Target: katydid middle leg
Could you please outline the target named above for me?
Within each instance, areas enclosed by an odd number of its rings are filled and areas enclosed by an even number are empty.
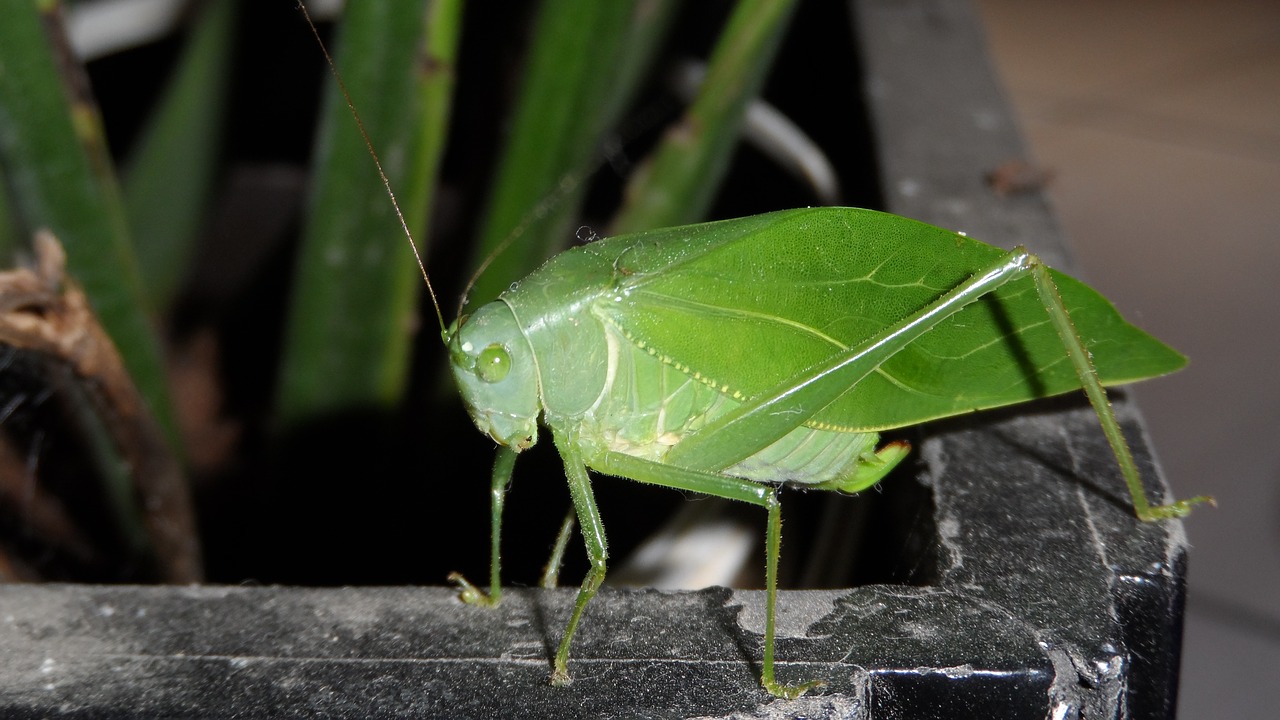
[[[545,589],[551,589],[558,586],[558,580],[567,546],[576,523],[576,517],[575,510],[571,507],[563,520],[555,541],[552,552],[545,566],[538,585]]]
[[[583,581],[576,599],[574,609],[556,654],[551,681],[552,685],[561,686],[571,684],[571,677],[567,668],[567,663],[571,642],[586,606],[594,596],[605,577],[607,569],[607,542],[603,525],[593,492],[589,475],[578,444],[574,438],[565,436],[557,431],[554,435],[556,445],[564,463],[571,496],[586,547],[590,567]]]
[[[765,508],[768,513],[766,543],[766,615],[765,642],[760,683],[769,692],[778,697],[793,699],[802,695],[811,689],[825,685],[825,681],[817,680],[791,685],[778,682],[775,676],[775,641],[778,562],[780,551],[781,517],[776,487],[740,478],[659,463],[616,452],[606,452],[591,461],[591,467],[600,472],[648,484],[700,493],[705,495],[744,502]],[[572,630],[572,626],[562,642],[562,650],[566,653]]]

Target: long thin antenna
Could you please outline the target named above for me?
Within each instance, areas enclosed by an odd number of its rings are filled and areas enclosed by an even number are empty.
[[[611,164],[623,153],[623,149],[634,137],[656,125],[662,117],[670,112],[671,104],[667,102],[655,102],[642,112],[634,114],[617,128],[609,139],[602,139],[601,146],[587,163],[576,171],[571,171],[561,176],[554,187],[543,195],[541,200],[521,218],[518,224],[485,256],[467,282],[461,295],[456,316],[460,317],[467,304],[472,290],[479,279],[494,261],[514,244],[530,226],[546,217],[565,198],[606,164]]]
[[[456,316],[461,317],[473,288],[492,263],[515,243],[532,224],[543,219],[567,195],[580,184],[580,176],[571,173],[562,178],[555,191],[548,194],[530,211],[523,216],[519,224],[509,232],[505,238],[483,259],[469,279],[460,297]]]
[[[433,304],[442,333],[448,332],[438,300],[421,255],[396,198],[394,192],[360,116],[345,85],[343,78],[323,41],[302,0],[298,0],[298,7],[306,20],[327,62],[373,161],[392,204],[395,213],[407,238]]]

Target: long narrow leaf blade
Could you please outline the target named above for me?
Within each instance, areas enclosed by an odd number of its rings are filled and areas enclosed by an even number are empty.
[[[654,155],[633,175],[625,193],[624,204],[609,233],[620,234],[658,227],[685,224],[703,219],[728,166],[747,104],[757,95],[775,55],[796,4],[795,0],[740,0],[715,49],[700,94],[680,122],[668,131]]]
[[[316,153],[314,185],[295,277],[277,404],[278,418],[285,426],[329,413],[356,408],[388,408],[400,398],[406,380],[418,294],[422,281],[369,152],[336,83],[330,82]],[[423,152],[420,134],[424,115],[423,31],[426,2],[349,4],[335,60],[415,237],[422,237],[430,182],[423,179],[433,176],[440,149]]]
[[[150,310],[144,295],[118,189],[94,104],[80,81],[70,91],[58,64],[78,78],[79,69],[69,55],[56,18],[56,4],[43,15],[27,0],[3,0],[0,9],[0,117],[0,164],[13,200],[15,221],[27,236],[40,228],[48,228],[59,238],[67,253],[69,274],[82,286],[101,322],[117,346],[132,378],[173,445],[177,444],[158,343],[151,326]]]
[[[202,227],[217,168],[223,114],[228,86],[235,4],[232,0],[218,0],[205,6],[151,123],[134,154],[124,182],[124,200],[145,286],[152,307],[161,312],[167,311],[180,282],[185,278],[191,254]]]
[[[571,229],[583,192],[583,176],[588,173],[605,133],[614,123],[644,75],[662,38],[676,4],[667,0],[657,2],[578,0],[548,0],[541,8],[526,64],[527,68],[508,139],[479,236],[477,261],[492,261],[469,294],[469,302],[478,305],[497,296],[511,282],[526,275],[572,239]]]

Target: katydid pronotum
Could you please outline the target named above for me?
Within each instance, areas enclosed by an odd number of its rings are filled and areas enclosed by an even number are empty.
[[[774,676],[776,592],[781,523],[778,489],[785,485],[853,494],[874,485],[908,454],[906,442],[876,447],[881,431],[1084,388],[1110,443],[1140,519],[1148,521],[1185,516],[1204,496],[1153,506],[1102,387],[1175,372],[1185,358],[1121,318],[1109,301],[1080,282],[1050,269],[1022,247],[1008,252],[952,232],[886,213],[850,208],[812,208],[602,239],[562,253],[493,301],[442,330],[455,379],[473,422],[499,445],[491,481],[491,566],[488,592],[455,575],[467,603],[495,606],[501,599],[499,541],[504,500],[518,454],[536,443],[539,423],[549,429],[564,466],[590,564],[553,662],[552,684],[570,684],[568,661],[574,633],[606,574],[607,542],[588,471],[757,505],[766,511],[766,621],[760,683],[775,696],[794,698],[824,683],[820,680],[785,685]]]

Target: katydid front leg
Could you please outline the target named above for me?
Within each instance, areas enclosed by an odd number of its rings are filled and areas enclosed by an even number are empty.
[[[510,487],[517,453],[514,449],[500,445],[496,453],[491,480],[490,567],[489,590],[487,594],[468,581],[460,573],[454,572],[447,579],[460,587],[459,597],[464,603],[489,607],[495,607],[501,602],[501,527],[506,495]]]
[[[464,603],[494,608],[501,602],[501,527],[505,504],[505,497],[510,488],[517,452],[506,446],[500,446],[497,451],[491,479],[490,565],[489,582],[489,592],[485,592],[470,582],[460,573],[455,572],[448,575],[448,580],[459,586],[459,597]],[[559,571],[574,522],[574,514],[572,509],[563,521],[552,552],[540,581],[540,587],[551,588],[556,587]]]

